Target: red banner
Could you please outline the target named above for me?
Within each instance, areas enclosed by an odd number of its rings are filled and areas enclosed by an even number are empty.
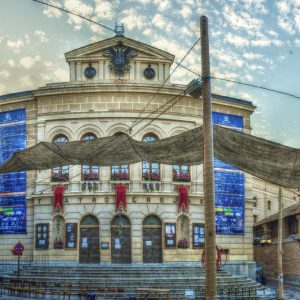
[[[64,186],[60,185],[55,187],[53,199],[53,208],[56,212],[56,210],[60,210],[63,211],[63,207],[64,201],[63,199],[64,195]]]
[[[186,186],[178,186],[178,210],[182,210],[183,209],[188,210],[189,206],[188,194],[188,190]]]
[[[117,185],[116,186],[116,211],[121,210],[126,210],[127,203],[126,202],[126,186],[123,184],[119,184]]]

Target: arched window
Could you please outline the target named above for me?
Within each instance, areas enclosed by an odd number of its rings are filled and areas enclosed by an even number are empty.
[[[99,179],[99,166],[95,165],[94,166],[88,165],[82,165],[82,180],[90,181],[94,181]],[[82,138],[82,140],[87,141],[93,140],[93,139],[97,138],[95,134],[91,133],[86,133]]]
[[[127,165],[113,165],[111,168],[111,180],[120,181],[125,180],[129,180],[130,177],[129,172],[129,165],[125,164]],[[117,132],[112,136],[118,136],[120,135],[124,133],[122,132]]]
[[[189,166],[185,165],[173,165],[173,171],[172,178],[173,176],[173,181],[182,182],[189,182],[190,180],[190,171]]]
[[[69,179],[69,166],[63,165],[65,166],[58,166],[53,168],[52,170],[51,177],[51,181],[55,182],[68,181]],[[67,137],[65,135],[62,134],[56,135],[52,141],[54,143],[66,143],[69,141]]]
[[[142,165],[142,175],[144,180],[156,181],[160,181],[160,165],[159,163],[151,162],[143,162]],[[151,133],[147,134],[143,137],[143,142],[153,142],[158,140],[158,138],[155,134]]]

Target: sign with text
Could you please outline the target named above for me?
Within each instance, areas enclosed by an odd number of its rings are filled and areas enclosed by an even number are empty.
[[[244,234],[244,185],[245,181],[243,172],[237,168],[215,158],[214,161],[215,195],[216,232],[219,234]],[[243,131],[243,117],[234,115],[216,112],[213,112],[213,123],[236,130]]]
[[[26,172],[12,172],[14,173],[0,174],[0,234],[26,234]],[[26,148],[26,109],[19,109],[4,112],[0,112],[0,164],[4,163],[14,152],[22,150]]]

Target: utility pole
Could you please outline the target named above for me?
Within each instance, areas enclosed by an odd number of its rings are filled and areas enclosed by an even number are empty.
[[[212,108],[211,101],[210,69],[209,48],[208,25],[208,18],[205,16],[201,16],[200,21],[201,45],[202,90],[203,112],[203,122],[204,152],[203,175],[205,217],[205,300],[216,300],[216,246],[215,211],[214,175],[213,162],[213,157],[214,153],[213,146]]]
[[[282,200],[283,195],[282,194],[282,188],[280,185],[279,190],[279,203],[278,222],[278,248],[277,246],[278,254],[278,300],[282,300],[284,299],[283,282],[283,276],[282,257],[283,253],[282,246],[282,222],[283,213]]]

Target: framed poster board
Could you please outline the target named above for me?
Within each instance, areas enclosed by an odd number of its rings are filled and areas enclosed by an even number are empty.
[[[176,246],[176,223],[165,223],[165,247],[168,248],[175,248]]]
[[[78,224],[76,223],[66,223],[65,228],[65,238],[66,236],[65,245],[65,249],[77,249],[77,232]]]
[[[35,225],[35,248],[38,249],[48,249],[49,247],[49,224],[47,223],[40,223]]]
[[[197,248],[204,247],[205,243],[205,227],[203,223],[193,223],[193,248]]]

